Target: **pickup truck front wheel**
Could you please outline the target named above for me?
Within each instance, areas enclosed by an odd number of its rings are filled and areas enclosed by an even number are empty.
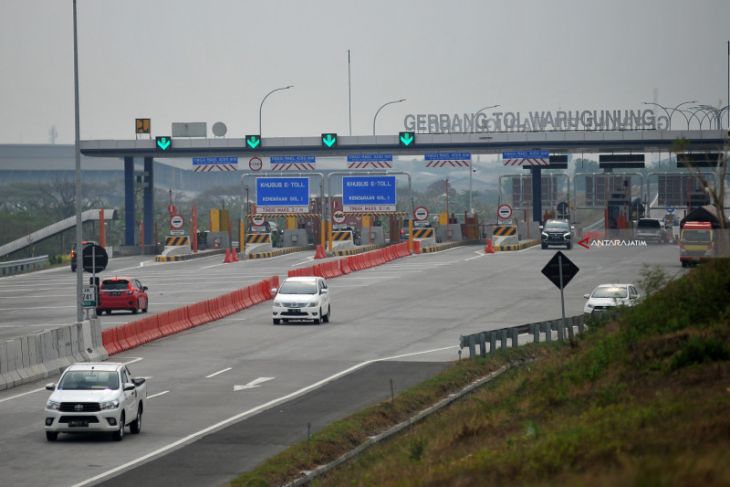
[[[123,411],[122,413],[119,422],[119,429],[112,434],[112,437],[114,441],[122,441],[124,437],[125,420],[125,416]]]
[[[46,431],[46,435],[47,441],[52,442],[56,441],[58,437],[58,432],[56,432]]]
[[[139,434],[142,429],[142,424],[143,408],[142,403],[140,403],[136,420],[130,424],[130,432],[133,434]]]

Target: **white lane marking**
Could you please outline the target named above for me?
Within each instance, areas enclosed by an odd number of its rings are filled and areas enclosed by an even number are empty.
[[[464,262],[470,261],[476,259],[484,257],[486,254],[482,251],[475,251],[475,253],[479,255],[465,259],[464,258]]]
[[[313,255],[312,257],[308,257],[307,260],[293,264],[289,267],[296,267],[300,265],[311,263],[314,259]]]
[[[71,308],[75,308],[75,306],[49,306],[45,307],[33,307],[11,308],[0,308],[0,311],[6,311],[25,310],[29,310],[50,309]]]
[[[162,391],[162,392],[147,396],[147,399],[151,399],[157,397],[159,397],[166,394],[170,392],[169,390],[164,390],[166,391]]]
[[[45,299],[51,297],[62,297],[66,298],[73,297],[75,296],[72,294],[58,294],[52,295],[48,294],[50,295],[33,295],[11,296],[0,296],[0,299],[4,299],[33,298],[40,298]]]
[[[234,423],[289,400],[298,397],[354,371],[373,363],[383,361],[457,348],[457,345],[419,352],[415,352],[377,359],[369,360],[355,365],[287,395],[272,400],[219,422],[182,438],[112,469],[73,485],[72,487],[82,487],[90,485],[100,480],[108,478],[129,468],[173,450],[180,446],[191,443],[212,432],[217,431]]]
[[[19,324],[15,325],[11,324],[4,325],[0,325],[0,328],[5,328],[28,327],[57,327],[68,326],[70,322],[64,323],[54,323],[32,324]]]
[[[115,359],[119,359],[126,365],[132,364],[140,361],[144,359],[141,357],[130,357],[126,360],[122,357],[115,357]]]
[[[201,271],[203,269],[207,270],[208,269],[219,267],[227,264],[225,263],[220,263],[216,264],[207,266],[201,267]]]
[[[205,376],[207,378],[211,378],[226,372],[232,370],[232,367],[228,367],[228,368],[223,369],[209,375]]]
[[[0,399],[0,403],[28,395],[41,391],[45,390],[45,387],[36,389],[30,391],[5,398],[4,399]]]
[[[245,385],[234,385],[233,388],[234,391],[238,391],[242,390],[255,388],[259,387],[263,383],[275,379],[275,377],[260,377],[250,382]]]

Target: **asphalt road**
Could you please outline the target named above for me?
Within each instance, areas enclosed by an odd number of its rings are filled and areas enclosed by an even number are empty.
[[[214,431],[228,431],[229,439],[248,430],[228,430],[251,417],[309,394],[315,404],[328,394],[325,385],[343,376],[347,384],[376,361],[445,362],[457,359],[457,339],[463,334],[560,316],[559,290],[539,272],[555,251],[536,248],[515,252],[484,255],[480,247],[459,247],[443,252],[408,257],[372,269],[330,280],[334,319],[329,325],[272,325],[270,302],[261,304],[221,320],[158,341],[114,357],[117,361],[128,361],[133,374],[148,377],[149,398],[142,435],[127,435],[122,443],[111,442],[106,436],[89,437],[62,435],[56,443],[46,443],[42,428],[43,408],[49,393],[35,383],[0,393],[0,480],[7,485],[87,485],[119,475],[128,475],[131,484],[136,467],[185,447],[185,455],[213,457]],[[576,249],[566,252],[581,270],[565,291],[567,314],[581,313],[585,294],[599,283],[635,281],[643,263],[662,265],[671,275],[682,272],[675,246]],[[285,274],[287,267],[298,263],[295,255],[277,260],[239,263],[240,271],[223,269],[229,288],[214,286],[215,276],[205,278],[204,263],[173,268],[145,269],[155,288],[165,280],[192,283],[201,272],[211,296],[272,274]],[[327,408],[308,408],[307,413],[293,417],[292,429],[302,432],[306,421],[321,426],[353,405],[341,402],[334,412]],[[294,435],[278,440],[264,428],[252,428],[244,443],[266,445],[266,455],[275,453],[300,436]],[[383,384],[362,380],[363,387],[347,394],[360,404],[380,400],[389,383],[386,374],[380,374]],[[217,467],[228,476],[252,465],[224,463]],[[257,387],[235,388],[259,381]],[[115,485],[125,485],[124,477],[119,477]]]
[[[109,261],[109,267],[98,277],[129,276],[139,278],[149,289],[149,313],[156,313],[201,301],[243,287],[260,280],[286,271],[292,264],[308,262],[307,258],[313,256],[313,252],[302,252],[269,259],[254,260],[223,264],[223,256],[219,255],[179,262],[157,263],[150,256],[114,258]],[[76,322],[76,307],[75,303],[76,275],[67,266],[43,271],[4,278],[0,278],[0,340],[70,324]],[[112,315],[101,316],[102,328],[119,325],[140,318],[126,311],[114,311]],[[84,283],[92,276],[85,272]]]

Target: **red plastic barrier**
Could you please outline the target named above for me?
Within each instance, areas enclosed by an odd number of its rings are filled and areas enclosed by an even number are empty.
[[[352,271],[349,266],[349,257],[345,258],[343,258],[338,261],[341,273],[345,275],[351,273]]]
[[[130,342],[129,337],[131,334],[128,324],[125,324],[117,328],[117,335],[118,341],[123,351],[127,350],[131,348],[134,342]]]
[[[212,321],[217,320],[223,318],[222,314],[220,313],[220,309],[219,304],[215,297],[206,301],[205,301],[209,314],[211,315]]]
[[[118,343],[117,336],[117,331],[116,327],[102,330],[102,343],[104,347],[109,355],[113,355],[120,352],[121,350],[120,344]]]
[[[188,306],[188,315],[191,322],[194,327],[199,326],[208,322],[211,321],[211,317],[206,306],[205,302],[200,302]]]
[[[249,286],[250,293],[254,304],[258,304],[262,302],[264,299],[263,294],[262,296],[260,287],[254,284],[254,285]]]
[[[242,289],[242,293],[243,297],[244,305],[245,308],[249,308],[255,304],[251,296],[250,289],[251,288],[247,287]]]

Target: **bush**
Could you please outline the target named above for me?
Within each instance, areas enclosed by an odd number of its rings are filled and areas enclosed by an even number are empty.
[[[722,361],[730,359],[730,351],[725,343],[714,337],[701,337],[693,336],[684,344],[676,356],[675,354],[670,367],[672,371],[695,364],[699,364],[707,362]]]

